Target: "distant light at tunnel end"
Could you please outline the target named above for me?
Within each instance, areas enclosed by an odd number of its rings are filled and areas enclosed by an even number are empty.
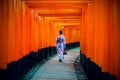
[[[62,26],[61,29],[64,29],[64,26]]]

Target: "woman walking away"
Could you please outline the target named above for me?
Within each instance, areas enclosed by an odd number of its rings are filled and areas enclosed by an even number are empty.
[[[64,57],[63,53],[65,48],[65,38],[62,34],[62,29],[61,31],[60,29],[59,34],[56,39],[56,45],[57,53],[59,58],[59,62],[62,62]]]

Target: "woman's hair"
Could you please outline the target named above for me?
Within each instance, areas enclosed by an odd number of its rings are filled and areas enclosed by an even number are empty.
[[[60,29],[59,34],[62,34],[62,30],[61,31]]]

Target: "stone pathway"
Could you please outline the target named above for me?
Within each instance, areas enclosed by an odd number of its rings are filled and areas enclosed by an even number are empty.
[[[80,52],[79,47],[71,50],[70,50],[67,52],[68,54],[64,56],[64,60],[63,62],[59,62],[58,60],[58,56],[57,55],[51,59],[49,60],[41,66],[38,70],[33,76],[31,79],[32,80],[78,80],[77,77],[74,66],[74,62],[79,55],[79,53],[80,55],[79,50]]]

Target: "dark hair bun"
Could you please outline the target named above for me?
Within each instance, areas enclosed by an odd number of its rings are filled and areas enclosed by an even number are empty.
[[[60,29],[59,34],[62,34],[62,30],[61,31]]]

